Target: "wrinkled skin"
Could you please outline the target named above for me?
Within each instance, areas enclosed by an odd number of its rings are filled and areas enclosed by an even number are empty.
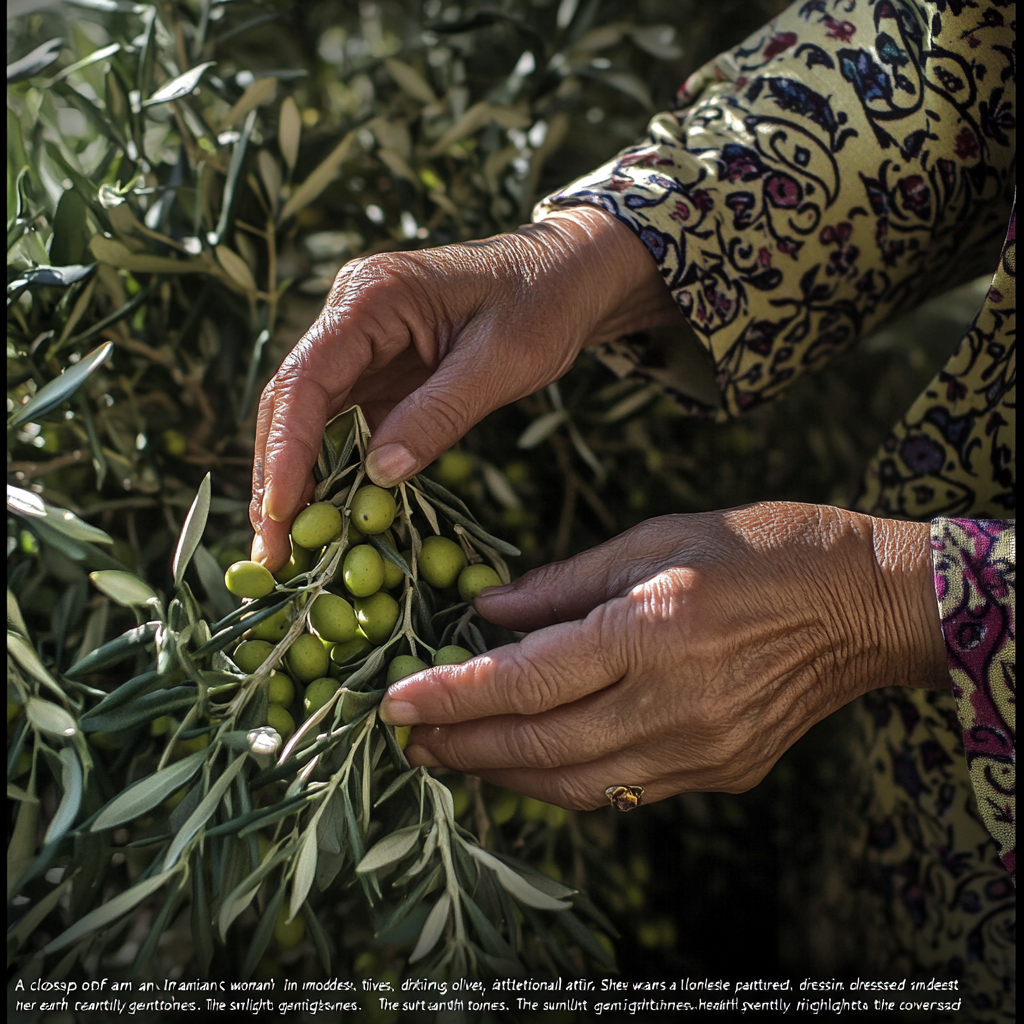
[[[475,605],[487,619],[529,635],[464,664],[423,671],[391,686],[380,708],[384,721],[415,726],[406,752],[412,764],[456,767],[554,804],[583,810],[602,805],[608,785],[643,785],[645,802],[692,790],[742,791],[758,783],[787,748],[810,726],[857,696],[882,685],[949,686],[933,584],[927,525],[881,520],[824,506],[763,502],[743,509],[657,518],[573,559],[531,572],[510,586],[483,591]],[[389,487],[422,469],[493,409],[533,392],[565,373],[582,348],[633,331],[682,320],[646,249],[628,229],[595,208],[578,208],[483,242],[367,258],[342,269],[321,315],[265,389],[259,410],[251,518],[257,533],[252,555],[275,571],[287,558],[289,524],[312,494],[311,471],[327,419],[358,401],[374,430],[367,468],[374,482]]]
[[[420,673],[390,687],[380,710],[385,722],[416,725],[406,752],[411,764],[450,766],[563,807],[584,810],[602,805],[607,785],[643,785],[645,803],[686,791],[743,792],[760,782],[784,751],[813,724],[875,686],[948,686],[944,647],[935,606],[927,525],[880,520],[829,507],[788,503],[761,503],[736,510],[656,518],[580,556],[529,572],[512,586],[484,591],[476,605],[487,619],[529,635],[461,665]]]
[[[483,241],[415,252],[382,254],[347,264],[340,272],[319,318],[288,356],[263,392],[258,415],[250,518],[258,534],[252,557],[275,571],[288,559],[288,525],[312,495],[312,470],[327,420],[353,404],[360,403],[373,431],[367,469],[375,483],[389,487],[424,468],[492,410],[536,391],[566,373],[581,349],[625,332],[682,320],[643,245],[603,211],[580,210]]]

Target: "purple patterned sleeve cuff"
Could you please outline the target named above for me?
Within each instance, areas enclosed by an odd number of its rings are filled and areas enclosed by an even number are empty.
[[[952,682],[970,775],[983,822],[1000,847],[1000,857],[1015,883],[1015,522],[1010,520],[937,519],[930,524],[936,592]]]

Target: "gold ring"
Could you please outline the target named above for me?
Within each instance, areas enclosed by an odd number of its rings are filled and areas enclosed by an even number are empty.
[[[608,787],[605,791],[611,806],[623,812],[631,811],[640,805],[645,787],[632,785],[614,785]]]

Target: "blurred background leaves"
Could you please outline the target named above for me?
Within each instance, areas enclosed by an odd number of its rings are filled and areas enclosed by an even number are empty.
[[[276,366],[316,316],[337,270],[350,259],[390,249],[433,246],[514,229],[538,197],[599,164],[641,135],[650,113],[667,106],[687,75],[785,6],[777,0],[505,0],[501,3],[166,0],[158,4],[87,0],[51,4],[22,0],[8,6],[8,481],[8,575],[42,672],[59,672],[131,624],[132,616],[86,586],[90,570],[127,568],[167,591],[175,538],[204,474],[214,479],[206,544],[225,565],[249,548],[247,505],[257,397]],[[850,499],[866,459],[956,342],[985,292],[982,282],[967,286],[865,339],[822,374],[797,381],[784,400],[723,426],[686,419],[653,390],[614,378],[586,354],[559,384],[492,415],[433,467],[436,478],[470,502],[485,526],[524,549],[517,571],[570,555],[654,515],[705,510],[772,498],[843,504]],[[618,957],[627,977],[779,970],[807,955],[787,915],[787,882],[814,853],[802,839],[822,812],[813,795],[835,765],[824,755],[840,715],[811,731],[758,789],[741,796],[692,794],[614,821],[610,814],[573,815],[508,794],[453,781],[458,812],[505,833],[511,850],[549,874],[585,887],[623,935]],[[344,939],[348,970],[395,970],[388,954],[355,929]],[[42,832],[56,812],[66,780],[60,763],[41,768]],[[9,730],[9,779],[24,784],[24,718],[16,708]],[[93,751],[114,785],[130,776],[130,751]],[[160,956],[185,966],[192,956],[187,917]],[[312,945],[280,953],[290,971],[316,972]],[[344,915],[343,899],[321,915],[328,927]],[[89,884],[123,887],[114,875]]]

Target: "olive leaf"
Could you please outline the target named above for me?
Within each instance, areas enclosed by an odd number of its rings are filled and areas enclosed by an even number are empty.
[[[61,782],[62,798],[44,836],[44,845],[60,839],[72,826],[81,806],[83,793],[83,775],[81,763],[73,748],[65,747],[58,753],[62,766],[62,778]]]
[[[115,570],[104,570],[90,573],[90,579],[100,592],[124,607],[145,607],[150,606],[159,607],[160,602],[158,596],[143,580],[131,573]]]
[[[47,503],[38,495],[33,492],[7,484],[7,511],[35,521],[42,520],[53,529],[69,538],[93,543],[112,544],[114,540],[104,531],[81,520],[69,510],[61,509]]]
[[[90,375],[104,362],[108,359],[113,350],[113,342],[105,342],[43,387],[24,405],[19,408],[9,421],[9,426],[13,427],[32,419],[44,415],[71,397]]]
[[[378,870],[403,859],[415,848],[423,828],[418,824],[394,831],[377,842],[367,853],[355,868],[358,875]]]
[[[417,962],[429,954],[440,938],[446,924],[451,903],[451,895],[446,891],[435,904],[428,915],[416,944],[409,958],[409,964]]]
[[[183,758],[174,764],[140,780],[124,790],[105,805],[90,825],[92,832],[116,827],[139,817],[162,802],[188,782],[205,762],[206,751],[200,750]]]
[[[334,178],[344,162],[348,159],[356,145],[356,131],[352,130],[345,136],[322,162],[293,192],[278,215],[278,223],[284,223],[287,219],[313,202]],[[287,163],[287,153],[285,157]]]
[[[59,56],[64,40],[58,37],[49,40],[34,49],[23,57],[7,65],[7,82],[8,86],[38,74],[53,63]]]
[[[200,80],[208,68],[217,63],[211,60],[197,65],[166,83],[142,105],[147,107],[173,101],[188,95],[196,88]]]
[[[49,954],[64,948],[113,922],[158,890],[176,873],[172,870],[143,879],[127,890],[114,897],[81,918],[43,948],[43,954]]]
[[[152,642],[161,623],[155,620],[143,624],[127,632],[92,651],[65,671],[66,676],[76,678],[111,667],[136,654]]]
[[[248,755],[243,753],[234,760],[211,786],[209,791],[195,810],[180,828],[163,861],[165,873],[174,866],[186,846],[205,824],[222,800],[230,784],[243,766]]]
[[[526,881],[523,877],[494,856],[488,853],[478,846],[463,842],[463,846],[472,857],[492,871],[503,888],[526,906],[547,910],[567,910],[572,904],[551,897]]]
[[[205,529],[210,507],[211,489],[211,477],[208,472],[203,480],[187,515],[177,544],[172,562],[172,569],[175,586],[180,586],[186,569],[201,541]]]

